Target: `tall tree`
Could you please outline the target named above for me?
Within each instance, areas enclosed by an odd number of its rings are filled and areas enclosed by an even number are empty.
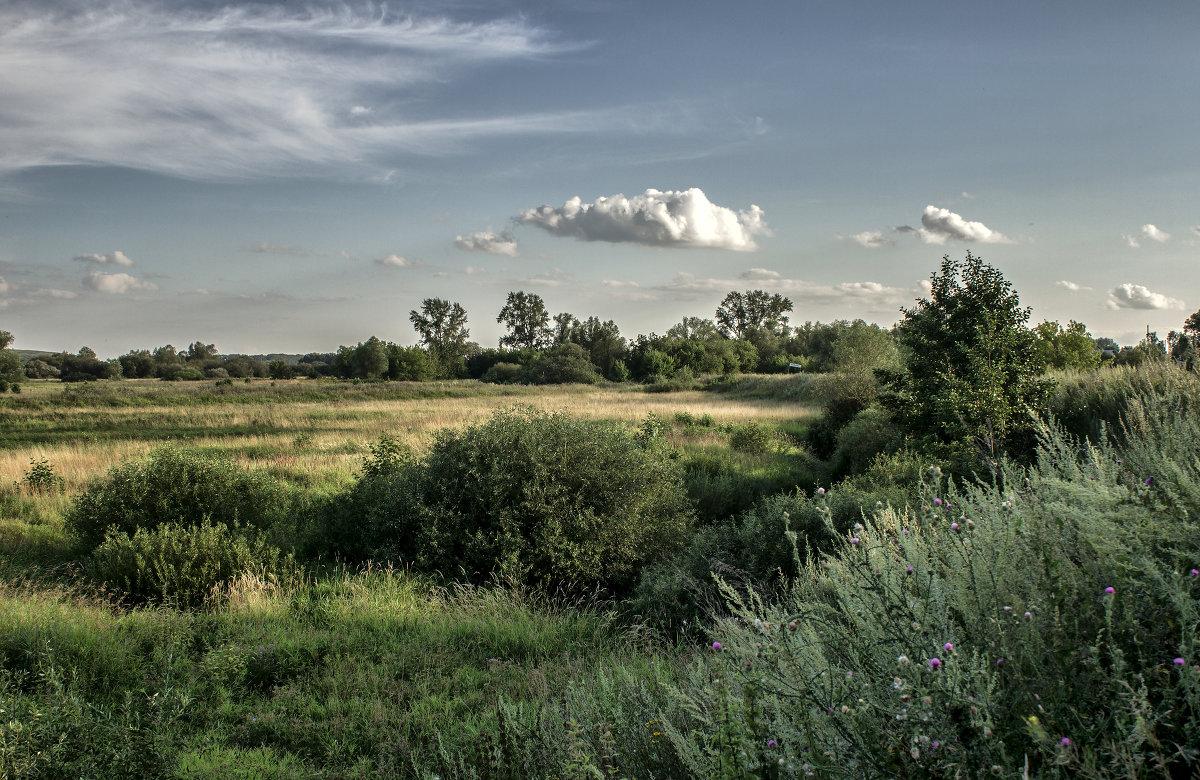
[[[932,274],[930,299],[920,299],[913,309],[904,309],[898,332],[906,363],[898,371],[879,371],[887,390],[880,398],[892,411],[898,421],[925,444],[954,457],[973,451],[996,459],[1008,443],[1024,450],[1031,423],[1029,411],[1045,411],[1053,383],[1039,378],[1045,366],[1035,334],[1026,326],[1032,310],[1020,307],[1019,296],[999,270],[968,252],[962,263],[945,256],[939,273]]]
[[[787,328],[788,319],[785,313],[794,310],[791,300],[777,293],[772,295],[760,290],[744,292],[732,291],[725,298],[716,310],[716,322],[721,333],[728,338],[746,339],[754,330],[765,330],[774,335],[783,335]]]
[[[14,342],[14,337],[11,332],[0,330],[0,349],[6,349]]]
[[[510,332],[500,338],[500,346],[518,348],[541,349],[550,345],[554,332],[549,328],[550,316],[541,297],[537,295],[520,291],[508,293],[507,301],[497,318],[497,323],[504,323]]]
[[[616,363],[623,358],[626,350],[626,343],[614,321],[601,322],[597,317],[591,316],[571,329],[570,341],[581,346],[587,351],[590,361],[602,371],[606,377],[612,378]]]
[[[419,336],[420,343],[426,347],[439,365],[444,375],[454,374],[456,365],[465,356],[469,331],[466,327],[467,317],[465,310],[459,303],[437,298],[423,300],[421,309],[410,311],[410,320]]]
[[[559,345],[569,341],[573,327],[578,324],[578,320],[570,312],[562,312],[553,317],[554,344]]]
[[[1193,337],[1200,335],[1200,310],[1199,310],[1191,315],[1190,315],[1183,325],[1182,330],[1185,332],[1192,334]]]

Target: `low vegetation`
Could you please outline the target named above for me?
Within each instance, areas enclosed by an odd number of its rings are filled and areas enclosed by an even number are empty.
[[[345,778],[1193,777],[1200,764],[1200,379],[1185,361],[1152,356],[1040,372],[1087,352],[1082,326],[1027,328],[1028,313],[996,270],[970,256],[935,273],[932,298],[908,313],[896,339],[850,322],[834,331],[786,326],[787,299],[731,294],[720,327],[698,319],[618,353],[607,323],[549,316],[530,296],[509,296],[512,339],[493,355],[462,354],[462,313],[443,300],[412,314],[429,332],[427,351],[393,355],[382,341],[344,353],[349,365],[478,372],[489,381],[336,383],[279,379],[190,385],[131,380],[82,386],[34,379],[0,405],[0,777]],[[692,367],[750,356],[804,362],[824,373],[748,375]],[[587,365],[589,382],[551,387],[521,383]],[[793,339],[806,353],[769,352]]]

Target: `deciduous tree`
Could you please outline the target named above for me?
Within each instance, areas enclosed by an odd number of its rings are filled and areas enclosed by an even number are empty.
[[[505,324],[510,332],[500,338],[500,346],[506,347],[542,349],[550,345],[554,334],[549,325],[550,317],[541,296],[518,291],[508,293],[506,303],[497,318],[497,322]]]

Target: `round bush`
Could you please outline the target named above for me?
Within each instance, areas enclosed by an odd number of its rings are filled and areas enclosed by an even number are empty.
[[[530,584],[603,585],[619,590],[629,587],[644,564],[664,557],[681,542],[691,518],[679,464],[656,442],[640,443],[632,432],[612,422],[572,418],[564,412],[547,413],[524,406],[496,411],[488,421],[460,430],[440,431],[425,462],[366,475],[351,497],[365,514],[375,535],[369,542],[377,549],[402,549],[422,568],[438,568],[448,575],[461,571],[476,579],[493,575]]]
[[[189,527],[167,522],[152,529],[140,528],[132,537],[121,531],[110,536],[93,552],[92,567],[94,576],[122,592],[126,598],[136,602],[162,601],[183,608],[198,608],[208,600],[215,587],[227,582],[242,572],[253,571],[266,575],[277,575],[290,567],[290,560],[282,557],[278,549],[270,546],[257,534],[247,536],[228,526],[207,523]]]
[[[118,465],[94,482],[78,497],[66,516],[66,524],[86,549],[91,550],[99,546],[111,529],[131,535],[141,528],[150,529],[167,522],[191,528],[205,522],[231,526],[239,524],[265,529],[281,514],[283,493],[267,476],[245,472],[230,460],[196,451],[167,446],[156,450],[145,459]]]
[[[517,364],[504,362],[499,362],[494,364],[484,372],[479,381],[500,384],[508,384],[520,381],[523,370],[522,366]]]

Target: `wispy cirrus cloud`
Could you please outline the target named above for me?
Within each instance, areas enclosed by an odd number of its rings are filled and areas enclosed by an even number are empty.
[[[443,16],[405,15],[380,6],[338,6],[325,11],[308,4],[180,4],[157,0],[74,0],[53,4],[14,0],[0,9],[0,174],[46,165],[109,165],[206,180],[317,172],[332,169],[373,176],[382,160],[398,155],[441,152],[465,138],[520,132],[575,132],[595,127],[603,111],[469,117],[415,116],[405,102],[412,91],[488,64],[526,60],[575,49],[520,16],[468,23]]]
[[[1055,285],[1071,292],[1091,291],[1091,287],[1084,286],[1074,282],[1066,280],[1062,280],[1055,282]]]
[[[637,244],[656,247],[711,248],[751,252],[758,248],[754,236],[771,235],[761,208],[755,205],[738,212],[711,202],[699,187],[682,191],[662,191],[651,189],[629,198],[622,194],[597,198],[594,202],[584,203],[580,197],[574,197],[559,207],[544,205],[524,212],[516,218],[518,222],[536,226],[554,235],[575,238],[579,240]]]
[[[249,248],[249,251],[258,254],[281,255],[300,257],[310,257],[314,254],[302,248],[286,244],[273,244],[266,242],[262,242]]]

